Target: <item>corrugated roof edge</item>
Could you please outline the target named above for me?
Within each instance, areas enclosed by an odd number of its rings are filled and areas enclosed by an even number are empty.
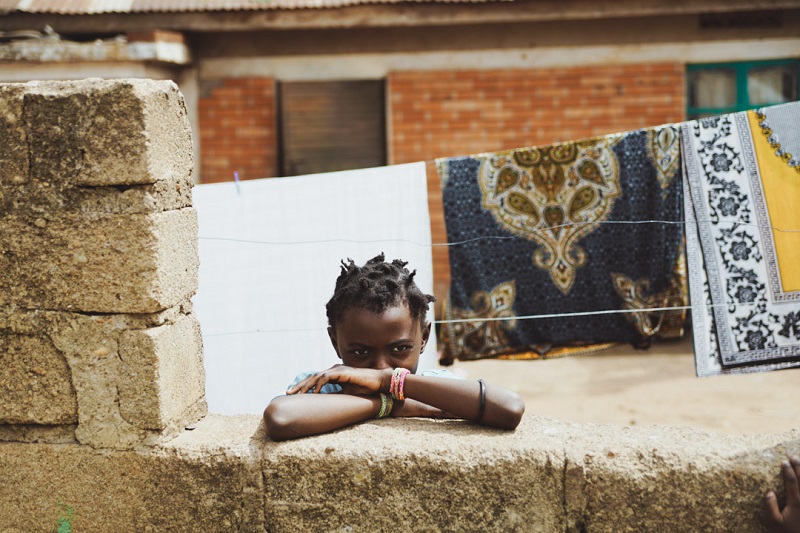
[[[414,4],[467,4],[490,3],[512,3],[517,0],[298,0],[275,0],[244,2],[234,0],[230,2],[197,2],[205,5],[195,5],[195,2],[182,2],[178,0],[159,2],[139,2],[135,0],[125,9],[120,9],[104,1],[101,6],[93,7],[91,2],[82,1],[76,2],[60,2],[58,6],[46,1],[30,1],[18,0],[14,2],[0,2],[0,15],[18,14],[82,15],[164,13],[209,13],[253,11],[331,9],[365,5]],[[24,7],[19,9],[21,3]]]

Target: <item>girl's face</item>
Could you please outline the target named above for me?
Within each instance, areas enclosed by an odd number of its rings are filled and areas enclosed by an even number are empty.
[[[419,358],[428,340],[430,333],[430,323],[423,325],[412,318],[407,303],[388,308],[382,315],[360,308],[353,308],[346,310],[340,322],[334,327],[328,327],[329,336],[337,354],[345,365],[358,368],[384,369],[401,367],[416,372]]]

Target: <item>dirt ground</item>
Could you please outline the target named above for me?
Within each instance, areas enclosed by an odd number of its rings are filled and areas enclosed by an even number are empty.
[[[558,359],[522,361],[496,360],[456,362],[451,369],[472,379],[483,378],[488,382],[507,387],[520,393],[526,401],[526,412],[583,423],[611,423],[625,425],[656,425],[685,426],[732,434],[774,433],[800,426],[800,403],[798,394],[800,382],[800,369],[751,374],[699,378],[695,376],[691,337],[676,341],[655,343],[648,351],[638,351],[629,346],[621,346],[591,355],[574,356]]]

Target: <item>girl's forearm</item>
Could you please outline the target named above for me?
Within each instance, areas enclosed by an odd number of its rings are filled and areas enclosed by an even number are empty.
[[[281,396],[274,398],[264,412],[264,418],[269,438],[275,441],[286,440],[331,432],[375,417],[380,409],[381,402],[378,396],[358,396],[346,394],[315,394],[311,393]]]
[[[505,429],[513,429],[517,427],[524,412],[524,403],[518,394],[503,388],[485,385],[485,408],[480,420],[477,420],[480,409],[480,384],[476,381],[431,377],[423,377],[410,374],[405,377],[404,388],[405,396],[446,411],[458,417],[477,422],[484,425]]]

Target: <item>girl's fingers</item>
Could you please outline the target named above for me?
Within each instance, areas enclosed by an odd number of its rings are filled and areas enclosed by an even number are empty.
[[[314,392],[319,392],[319,390],[327,381],[321,384],[317,384],[320,377],[343,365],[338,364],[325,371],[314,374],[304,379],[295,385],[287,389],[286,394],[292,394],[305,393],[314,388]]]
[[[796,456],[794,456],[790,459],[790,463],[794,470],[795,475],[796,479],[800,481],[800,457]]]
[[[768,523],[774,526],[782,523],[783,517],[780,511],[775,493],[771,490],[766,493],[764,500],[764,505],[767,517]]]
[[[319,380],[320,376],[318,374],[311,377],[308,382],[304,384],[300,391],[305,394],[306,392],[318,393],[322,385],[320,385]]]
[[[316,382],[318,378],[318,374],[315,374],[304,379],[297,384],[290,388],[286,393],[292,394],[305,393],[315,386],[315,382]]]
[[[786,497],[786,506],[800,506],[800,490],[798,487],[798,477],[792,464],[788,461],[782,461],[782,467]]]
[[[314,393],[320,393],[323,386],[328,383],[333,379],[335,383],[336,373],[330,369],[324,372],[317,375],[318,378],[315,384]]]

